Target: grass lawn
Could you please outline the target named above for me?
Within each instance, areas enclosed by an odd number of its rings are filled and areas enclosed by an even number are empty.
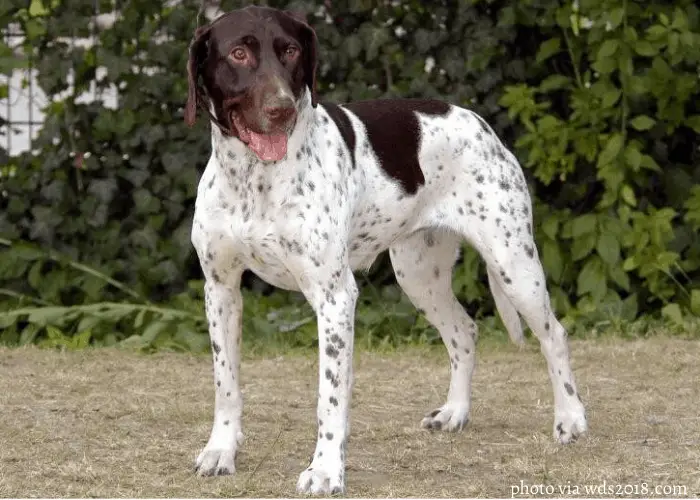
[[[551,389],[543,359],[534,340],[521,350],[512,345],[485,343],[479,347],[471,423],[461,434],[431,433],[418,428],[422,414],[442,404],[448,381],[448,360],[443,348],[409,347],[389,353],[357,352],[355,360],[355,382],[348,461],[347,482],[349,496],[398,497],[511,496],[511,485],[553,485],[559,497],[587,485],[641,488],[641,484],[686,486],[686,496],[700,495],[700,342],[662,336],[646,340],[599,339],[571,342],[573,364],[582,397],[588,409],[590,434],[571,446],[557,446],[552,436],[553,415]],[[200,497],[215,496],[293,496],[297,476],[306,466],[314,447],[317,362],[314,352],[245,360],[242,367],[245,400],[244,421],[245,442],[239,455],[236,477],[200,478],[192,474],[193,459],[207,440],[212,420],[213,388],[210,357],[173,353],[146,355],[115,349],[90,349],[74,353],[30,348],[0,349],[0,496]],[[613,496],[597,491],[592,496]]]

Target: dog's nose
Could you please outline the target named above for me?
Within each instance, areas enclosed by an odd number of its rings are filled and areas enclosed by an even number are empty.
[[[277,121],[285,121],[291,118],[295,113],[295,108],[292,106],[268,106],[263,109],[264,113],[269,119]]]

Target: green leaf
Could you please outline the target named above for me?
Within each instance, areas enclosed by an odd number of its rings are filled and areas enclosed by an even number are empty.
[[[51,306],[47,307],[43,307],[22,309],[13,311],[12,313],[20,315],[27,314],[27,321],[40,326],[45,326],[49,324],[63,324],[68,321],[72,320],[75,314],[71,314],[70,308],[57,306]]]
[[[169,323],[161,321],[154,321],[147,326],[141,335],[142,340],[147,343],[153,342],[160,333],[165,330],[165,328],[169,326]]]
[[[688,30],[688,19],[686,14],[684,10],[679,7],[675,7],[673,15],[673,21],[671,27],[681,32]]]
[[[608,271],[610,278],[619,286],[626,291],[630,291],[630,280],[629,276],[622,267],[616,265],[609,268]]]
[[[29,19],[24,25],[25,33],[29,41],[34,41],[39,39],[46,34],[46,28],[45,21],[40,19]]]
[[[692,128],[696,133],[700,134],[700,115],[693,115],[691,116],[686,118],[685,123],[688,127]]]
[[[627,272],[631,271],[635,269],[639,266],[638,260],[635,255],[628,257],[623,263],[622,269],[626,272]]]
[[[607,57],[605,58],[597,59],[593,65],[593,68],[601,74],[606,75],[612,73],[617,67],[617,63],[615,58],[611,57]]]
[[[139,330],[142,326],[144,322],[146,315],[148,311],[144,309],[139,312],[136,316],[134,320],[134,328]]]
[[[558,244],[551,241],[545,241],[542,246],[542,255],[543,265],[549,277],[556,283],[560,283],[562,278],[563,266],[563,261]]]
[[[19,318],[18,316],[0,311],[0,330],[6,329],[13,325],[17,322]]]
[[[549,92],[555,90],[559,90],[568,87],[571,81],[571,78],[564,75],[554,74],[544,79],[539,85],[538,90],[543,93]]]
[[[688,47],[693,49],[697,46],[696,39],[696,34],[690,31],[685,31],[680,34],[681,43]]]
[[[44,264],[41,260],[37,260],[32,266],[27,276],[27,281],[30,285],[30,286],[36,290],[40,290],[42,281],[41,271]]]
[[[658,40],[666,36],[668,32],[668,28],[661,25],[653,25],[647,29],[647,35],[649,39],[654,40]]]
[[[620,72],[624,75],[630,78],[634,76],[634,61],[631,54],[629,50],[619,51],[618,58],[618,63]]]
[[[625,149],[625,160],[627,164],[632,170],[636,171],[640,168],[642,161],[642,155],[636,145],[630,142]]]
[[[148,343],[144,341],[140,335],[132,335],[118,343],[123,347],[137,349],[142,349],[148,347]]]
[[[46,328],[47,335],[50,340],[54,341],[54,345],[65,345],[66,337],[63,332],[59,329],[49,324]]]
[[[619,99],[622,94],[621,90],[616,88],[611,88],[603,93],[602,106],[605,108],[609,108],[615,105],[615,104]]]
[[[633,189],[629,185],[625,184],[621,187],[620,194],[621,198],[630,206],[635,207],[637,203],[636,197]]]
[[[119,118],[116,122],[112,122],[112,127],[120,136],[124,136],[128,135],[136,124],[136,118],[134,113],[130,110],[120,110]]]
[[[690,304],[690,309],[693,314],[700,317],[700,289],[696,289],[691,291]]]
[[[19,345],[28,345],[33,343],[41,330],[41,328],[33,324],[29,324],[22,330],[19,341]]]
[[[541,43],[536,56],[536,62],[541,63],[551,57],[557,53],[561,50],[561,40],[558,38],[552,38],[542,43]]]
[[[49,12],[44,6],[42,0],[32,0],[29,7],[29,11],[30,16],[35,17],[46,16]]]
[[[580,32],[579,23],[579,17],[576,13],[572,13],[569,18],[569,23],[575,36],[579,36]],[[565,26],[565,23],[558,19],[557,23],[561,26]],[[563,13],[565,9],[558,9],[557,12],[559,13]]]
[[[559,220],[553,216],[549,216],[543,221],[541,226],[543,231],[550,239],[555,240],[558,232],[559,226]]]
[[[590,232],[575,239],[572,245],[571,252],[571,256],[572,260],[577,261],[581,260],[590,255],[596,244],[597,238],[595,232]]]
[[[679,305],[675,303],[670,303],[663,307],[661,311],[662,317],[674,324],[680,326],[684,326],[685,323],[681,309]]]
[[[87,329],[78,334],[73,337],[71,344],[71,348],[76,349],[83,349],[89,346],[90,340],[92,336],[92,333],[90,329]]]
[[[661,172],[661,168],[655,160],[649,155],[643,154],[641,160],[641,167],[652,171]]]
[[[605,273],[600,259],[594,257],[588,260],[579,274],[577,281],[577,292],[579,296],[589,293],[595,297],[602,298],[605,294],[607,290]]]
[[[572,236],[574,239],[578,238],[583,235],[594,232],[596,230],[597,222],[597,218],[595,214],[588,213],[577,217],[572,221]]]
[[[603,42],[598,51],[596,59],[600,60],[608,58],[615,54],[619,47],[619,41],[616,39],[610,39]]]
[[[639,131],[643,131],[651,129],[655,123],[655,120],[650,117],[646,115],[639,115],[634,118],[630,121],[630,125],[635,129]]]
[[[77,330],[82,331],[91,330],[102,322],[102,319],[96,316],[88,315],[84,315],[79,322],[77,326]]]
[[[350,58],[354,59],[358,57],[362,50],[362,39],[356,34],[352,34],[345,39],[344,45],[347,54]]]
[[[18,54],[4,42],[0,39],[0,74],[11,75],[15,69],[20,69],[26,67],[29,58],[22,54]],[[9,89],[7,84],[0,84],[0,99],[4,99],[8,97]]]
[[[615,266],[618,262],[620,258],[620,244],[616,235],[610,232],[604,232],[599,235],[596,247],[597,252],[605,263],[611,266]]]
[[[632,294],[622,301],[622,307],[620,313],[621,318],[627,321],[633,321],[637,318],[638,312],[638,301],[637,294]]]
[[[622,149],[624,141],[622,135],[618,133],[613,133],[610,137],[606,143],[606,144],[598,159],[598,165],[603,166],[608,164],[612,162],[619,154]]]
[[[637,29],[634,26],[628,25],[624,28],[624,40],[628,47],[629,46],[634,44],[638,41],[639,37],[637,33]]]
[[[642,56],[649,57],[655,56],[658,52],[658,49],[647,40],[638,40],[634,45],[634,49],[636,53]]]
[[[608,15],[609,27],[610,28],[606,27],[606,29],[616,29],[621,23],[624,17],[625,13],[624,9],[622,7],[618,7],[611,10]]]

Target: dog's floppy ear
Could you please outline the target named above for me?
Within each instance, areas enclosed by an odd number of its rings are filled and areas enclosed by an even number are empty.
[[[316,34],[312,27],[306,21],[306,16],[302,13],[291,11],[284,11],[285,15],[292,19],[299,29],[301,37],[303,56],[304,82],[309,88],[311,95],[311,103],[314,108],[317,104],[316,85],[316,75],[318,59],[318,43]]]
[[[196,122],[197,109],[200,103],[199,74],[199,68],[202,61],[206,54],[207,43],[210,35],[210,26],[204,26],[196,29],[192,42],[189,47],[189,57],[187,66],[188,80],[188,95],[184,111],[184,118],[187,125],[191,126]]]

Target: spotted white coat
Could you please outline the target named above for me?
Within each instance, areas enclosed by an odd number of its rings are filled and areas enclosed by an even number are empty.
[[[319,356],[317,445],[311,463],[301,474],[297,486],[300,492],[323,494],[345,491],[345,462],[352,380],[354,312],[358,291],[352,270],[367,269],[381,251],[388,249],[400,287],[440,332],[450,358],[452,375],[445,404],[426,415],[421,424],[428,429],[459,430],[467,423],[471,404],[471,380],[475,364],[476,325],[453,296],[450,274],[463,240],[472,245],[485,260],[494,300],[513,340],[522,342],[521,314],[539,340],[548,366],[554,394],[554,435],[562,444],[573,440],[587,429],[585,414],[571,370],[565,330],[553,314],[533,236],[531,202],[521,167],[484,121],[472,112],[451,105],[440,115],[415,112],[420,129],[417,137],[406,136],[394,148],[416,147],[423,181],[408,186],[389,174],[376,153],[366,124],[348,108],[312,107],[307,89],[297,104],[298,117],[289,138],[286,158],[277,162],[262,162],[238,139],[223,135],[217,127],[212,127],[212,154],[198,188],[192,236],[206,280],[206,308],[213,351],[216,396],[213,428],[208,443],[195,462],[200,474],[223,474],[235,471],[234,459],[242,438],[242,401],[239,372],[242,319],[241,274],[247,268],[274,286],[303,292],[317,314]],[[355,143],[352,152],[340,127],[344,120],[351,125]]]

